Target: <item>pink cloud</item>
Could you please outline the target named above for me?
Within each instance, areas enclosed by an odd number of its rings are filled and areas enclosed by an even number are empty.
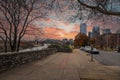
[[[45,32],[43,36],[45,38],[59,39],[67,38],[70,39],[74,39],[75,35],[77,35],[77,32],[66,32],[64,29],[56,28],[51,27],[53,28],[47,27],[45,29],[44,27],[44,32]]]

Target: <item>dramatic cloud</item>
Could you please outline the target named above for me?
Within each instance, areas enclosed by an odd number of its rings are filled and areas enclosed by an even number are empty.
[[[69,5],[71,0],[59,0],[61,5],[59,5],[60,8],[58,9],[58,5],[53,4],[53,8],[52,6],[50,10],[48,13],[48,17],[44,19],[40,19],[35,21],[34,24],[39,27],[41,28],[42,26],[44,34],[42,37],[43,38],[52,38],[57,39],[70,38],[74,38],[76,34],[80,32],[80,23],[85,22],[87,25],[87,29],[88,33],[90,31],[92,31],[93,26],[100,26],[101,31],[104,28],[109,28],[114,32],[116,32],[117,29],[119,29],[120,24],[117,23],[113,23],[118,21],[114,20],[113,21],[110,19],[108,19],[105,17],[107,22],[102,22],[104,21],[100,20],[103,19],[101,16],[101,19],[100,18],[97,18],[97,20],[95,20],[92,18],[89,20],[87,20],[87,18],[84,20],[79,20],[78,17],[75,17],[77,10],[75,10]],[[46,1],[50,1],[52,0],[48,0]],[[87,14],[86,12],[85,14]]]
[[[79,34],[80,28],[79,24],[80,26],[80,22],[79,21],[75,23],[71,23],[67,21],[58,20],[53,18],[47,18],[45,19],[41,19],[37,21],[35,21],[35,25],[39,27],[42,27],[43,28],[44,36],[43,34],[42,38],[46,38],[61,39],[65,38],[72,39],[70,38],[74,39],[75,36],[78,32]]]
[[[72,32],[67,32],[63,29],[51,27],[47,27],[43,29],[44,33],[45,34],[41,37],[46,38],[59,39],[67,38],[70,39],[74,39],[75,35],[77,35],[77,32],[74,32],[70,31]]]

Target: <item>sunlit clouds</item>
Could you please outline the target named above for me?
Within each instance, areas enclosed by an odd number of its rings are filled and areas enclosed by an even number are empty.
[[[76,10],[74,10],[69,6],[68,2],[61,2],[63,1],[59,2],[64,4],[60,5],[61,9],[62,8],[61,10],[59,9],[56,10],[56,8],[50,9],[52,10],[48,12],[48,16],[45,18],[39,19],[35,21],[34,20],[34,24],[38,27],[42,28],[43,30],[44,35],[41,36],[43,37],[39,36],[42,38],[45,38],[60,39],[66,38],[71,39],[69,38],[73,39],[74,39],[74,38],[80,31],[80,25],[83,21],[84,22],[87,24],[87,32],[92,31],[93,26],[99,26],[101,30],[105,27],[107,28],[107,27],[112,29],[112,31],[116,31],[115,29],[118,29],[119,25],[120,24],[112,23],[113,22],[107,19],[107,21],[110,23],[104,24],[104,22],[98,19],[100,18],[97,18],[97,20],[91,19],[87,20],[87,18],[84,20],[79,20],[78,17],[72,17],[76,15]],[[114,27],[118,27],[116,28],[114,29]],[[56,6],[58,5],[53,5]],[[86,12],[85,14],[87,14]]]
[[[51,27],[47,27],[43,29],[44,31],[44,35],[41,37],[46,38],[59,39],[67,38],[70,39],[74,39],[74,36],[77,35],[77,32],[72,32],[74,31],[68,32],[67,32],[63,29]]]
[[[81,30],[79,30],[79,25],[80,23],[79,22],[73,23],[68,22],[66,21],[56,20],[49,18],[45,18],[47,19],[43,19],[36,21],[35,20],[35,24],[39,27],[42,27],[43,29],[44,35],[41,37],[46,38],[61,39],[66,38],[70,39],[74,39],[74,36],[78,34],[77,33]]]

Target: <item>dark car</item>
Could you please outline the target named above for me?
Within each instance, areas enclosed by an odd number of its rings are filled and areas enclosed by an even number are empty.
[[[117,52],[120,52],[120,47],[118,47]]]
[[[99,54],[99,50],[95,49],[97,48],[92,48],[94,49],[91,51],[91,54]]]

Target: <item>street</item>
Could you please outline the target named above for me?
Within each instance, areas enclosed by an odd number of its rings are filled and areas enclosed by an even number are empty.
[[[100,64],[96,61],[92,62],[90,60],[90,56],[87,56],[85,53],[85,52],[78,50],[80,49],[76,49],[72,52],[74,53],[57,53],[49,56],[41,60],[34,61],[30,63],[22,65],[10,70],[6,71],[2,73],[0,73],[0,80],[120,80],[120,68],[104,66],[105,65]]]
[[[94,58],[101,63],[105,65],[112,66],[120,66],[120,53],[118,53],[115,51],[110,51],[112,52],[108,51],[100,51],[100,54],[98,55],[94,55]]]

